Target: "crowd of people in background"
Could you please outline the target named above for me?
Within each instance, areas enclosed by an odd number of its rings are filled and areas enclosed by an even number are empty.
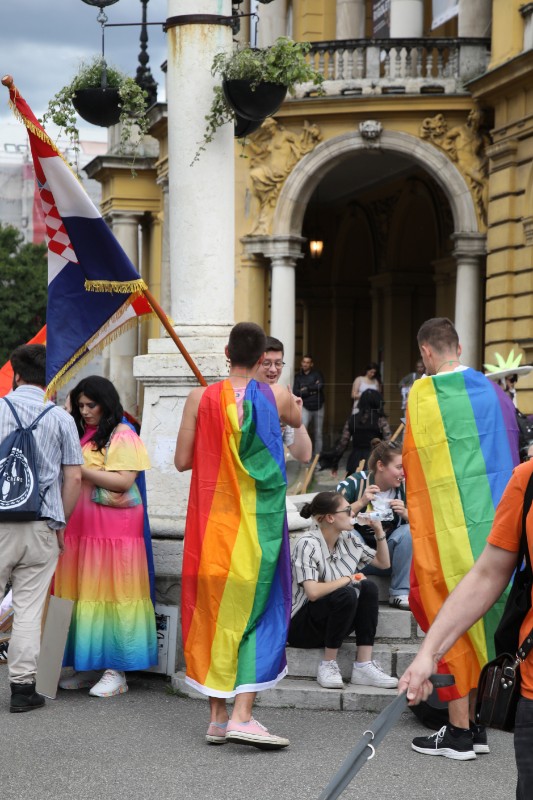
[[[516,492],[518,507],[533,467],[525,465],[510,482],[491,533],[490,523],[518,457],[516,374],[505,374],[504,393],[491,389],[486,377],[460,363],[461,347],[452,322],[440,317],[424,324],[417,335],[421,358],[398,385],[402,424],[393,435],[385,411],[379,364],[372,361],[352,383],[350,411],[333,451],[322,451],[326,384],[310,353],[304,355],[290,392],[278,383],[284,367],[284,345],[253,323],[238,323],[231,332],[225,353],[230,365],[228,379],[189,392],[174,452],[178,471],[192,470],[184,549],[181,610],[187,682],[209,698],[210,716],[205,739],[210,744],[238,743],[272,751],[289,746],[289,739],[271,733],[252,716],[256,693],[275,685],[287,672],[285,645],[323,650],[316,681],[325,689],[342,689],[345,681],[336,658],[346,637],[356,635],[355,656],[348,679],[351,684],[393,689],[399,683],[372,657],[379,612],[378,589],[371,576],[389,576],[389,607],[412,613],[428,635],[419,655],[399,681],[412,703],[427,698],[434,646],[458,685],[449,695],[449,721],[434,735],[413,739],[415,752],[465,760],[490,751],[485,729],[473,722],[471,700],[480,666],[465,629],[493,603],[509,578],[519,544],[520,523],[509,493]],[[127,672],[147,669],[157,663],[154,574],[144,475],[151,465],[135,424],[124,413],[117,390],[105,377],[85,377],[68,395],[67,411],[45,401],[45,347],[27,344],[13,352],[14,390],[0,406],[0,444],[19,426],[34,426],[41,505],[38,515],[24,521],[0,516],[0,583],[12,586],[13,627],[7,655],[12,712],[32,711],[46,702],[35,688],[42,616],[52,577],[54,594],[74,602],[59,688],[65,690],[88,689],[92,697],[109,698],[128,692]],[[313,454],[335,475],[349,445],[345,476],[332,491],[320,491],[299,512],[312,525],[290,547],[286,517],[286,453],[308,465]],[[483,589],[463,621],[456,620],[460,601],[474,598],[473,576],[494,576],[499,563],[504,571],[494,590]],[[531,737],[517,738],[518,797],[524,798]],[[476,486],[491,476],[490,490],[472,507],[472,493],[463,490],[473,475],[470,454],[478,447]],[[519,716],[530,727],[533,687],[531,670],[525,669]],[[428,551],[444,536],[447,543],[440,555],[440,578],[428,568]],[[454,410],[471,399],[475,420],[468,430]],[[453,515],[440,513],[443,485],[455,502]],[[447,601],[450,569],[457,583],[459,562],[465,579]],[[473,564],[486,539],[489,543],[478,563]],[[398,434],[407,422],[403,451]],[[495,440],[493,449],[485,447],[487,436]],[[514,536],[505,538],[509,518]],[[528,441],[523,460],[532,458]],[[10,493],[6,479],[1,499]],[[454,536],[463,525],[465,537]]]

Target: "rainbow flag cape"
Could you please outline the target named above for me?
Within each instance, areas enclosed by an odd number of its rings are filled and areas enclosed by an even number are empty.
[[[279,418],[273,393],[268,385],[249,381],[243,403],[243,420],[240,426],[233,387],[230,381],[226,380],[208,387],[203,394],[198,411],[191,485],[185,534],[182,582],[182,625],[187,682],[203,694],[224,698],[243,692],[262,690],[274,685],[286,674],[285,648],[291,608],[291,580],[289,542],[285,508],[286,476]]]
[[[413,541],[410,604],[414,615],[422,630],[427,631],[447,596],[472,566],[484,548],[493,521],[495,510],[518,459],[518,434],[514,407],[498,386],[473,368],[416,380],[409,394],[407,424],[403,451],[410,525]],[[439,666],[439,671],[455,675],[455,687],[438,692],[442,700],[458,699],[476,687],[481,667],[494,656],[493,634],[503,609],[505,596],[451,648]]]

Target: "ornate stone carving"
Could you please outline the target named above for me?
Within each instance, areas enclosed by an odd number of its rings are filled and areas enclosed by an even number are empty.
[[[482,128],[482,114],[478,109],[472,109],[469,114],[466,123],[450,128],[443,114],[438,114],[423,121],[420,131],[420,137],[429,141],[434,145],[444,151],[452,161],[456,163],[469,185],[477,207],[479,215],[485,225],[487,221],[488,179],[488,159],[486,149],[489,143],[489,138]]]
[[[362,137],[366,142],[368,147],[379,147],[379,139],[383,130],[383,126],[379,121],[373,120],[365,120],[359,124],[359,131]]]
[[[286,179],[298,161],[321,141],[322,135],[317,125],[305,122],[302,131],[298,134],[290,131],[273,118],[267,118],[259,130],[248,139],[247,148],[251,157],[250,174],[253,194],[259,202],[259,214],[250,235],[264,235],[271,232],[272,218],[279,194]]]

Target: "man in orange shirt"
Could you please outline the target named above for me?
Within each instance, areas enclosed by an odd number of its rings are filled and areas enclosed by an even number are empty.
[[[497,508],[492,528],[481,556],[447,599],[429,630],[417,656],[400,679],[398,692],[406,691],[410,706],[427,699],[433,688],[428,676],[435,672],[438,662],[460,636],[478,620],[500,596],[507,585],[516,566],[522,531],[522,516],[525,492],[533,470],[533,460],[518,466],[514,471]],[[527,800],[533,784],[533,709],[533,651],[520,666],[521,698],[518,706],[514,738],[516,763],[518,771],[517,800]],[[530,608],[523,621],[517,648],[533,627],[533,608]],[[533,512],[529,512],[526,527],[529,552],[533,554]]]

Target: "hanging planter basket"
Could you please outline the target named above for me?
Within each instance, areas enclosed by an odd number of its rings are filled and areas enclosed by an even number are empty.
[[[118,123],[121,114],[119,89],[113,88],[92,88],[90,89],[77,89],[72,99],[72,104],[80,116],[86,121],[92,124],[103,127],[109,127]]]
[[[235,115],[234,130],[234,134],[235,138],[243,138],[253,133],[261,126],[265,119],[256,120],[252,121],[244,118],[237,114]]]
[[[267,82],[260,82],[255,89],[251,89],[251,81],[238,79],[224,79],[222,85],[225,98],[228,103],[235,112],[237,116],[246,120],[262,122],[265,118],[273,114],[278,110],[286,96],[287,89],[284,85]]]

